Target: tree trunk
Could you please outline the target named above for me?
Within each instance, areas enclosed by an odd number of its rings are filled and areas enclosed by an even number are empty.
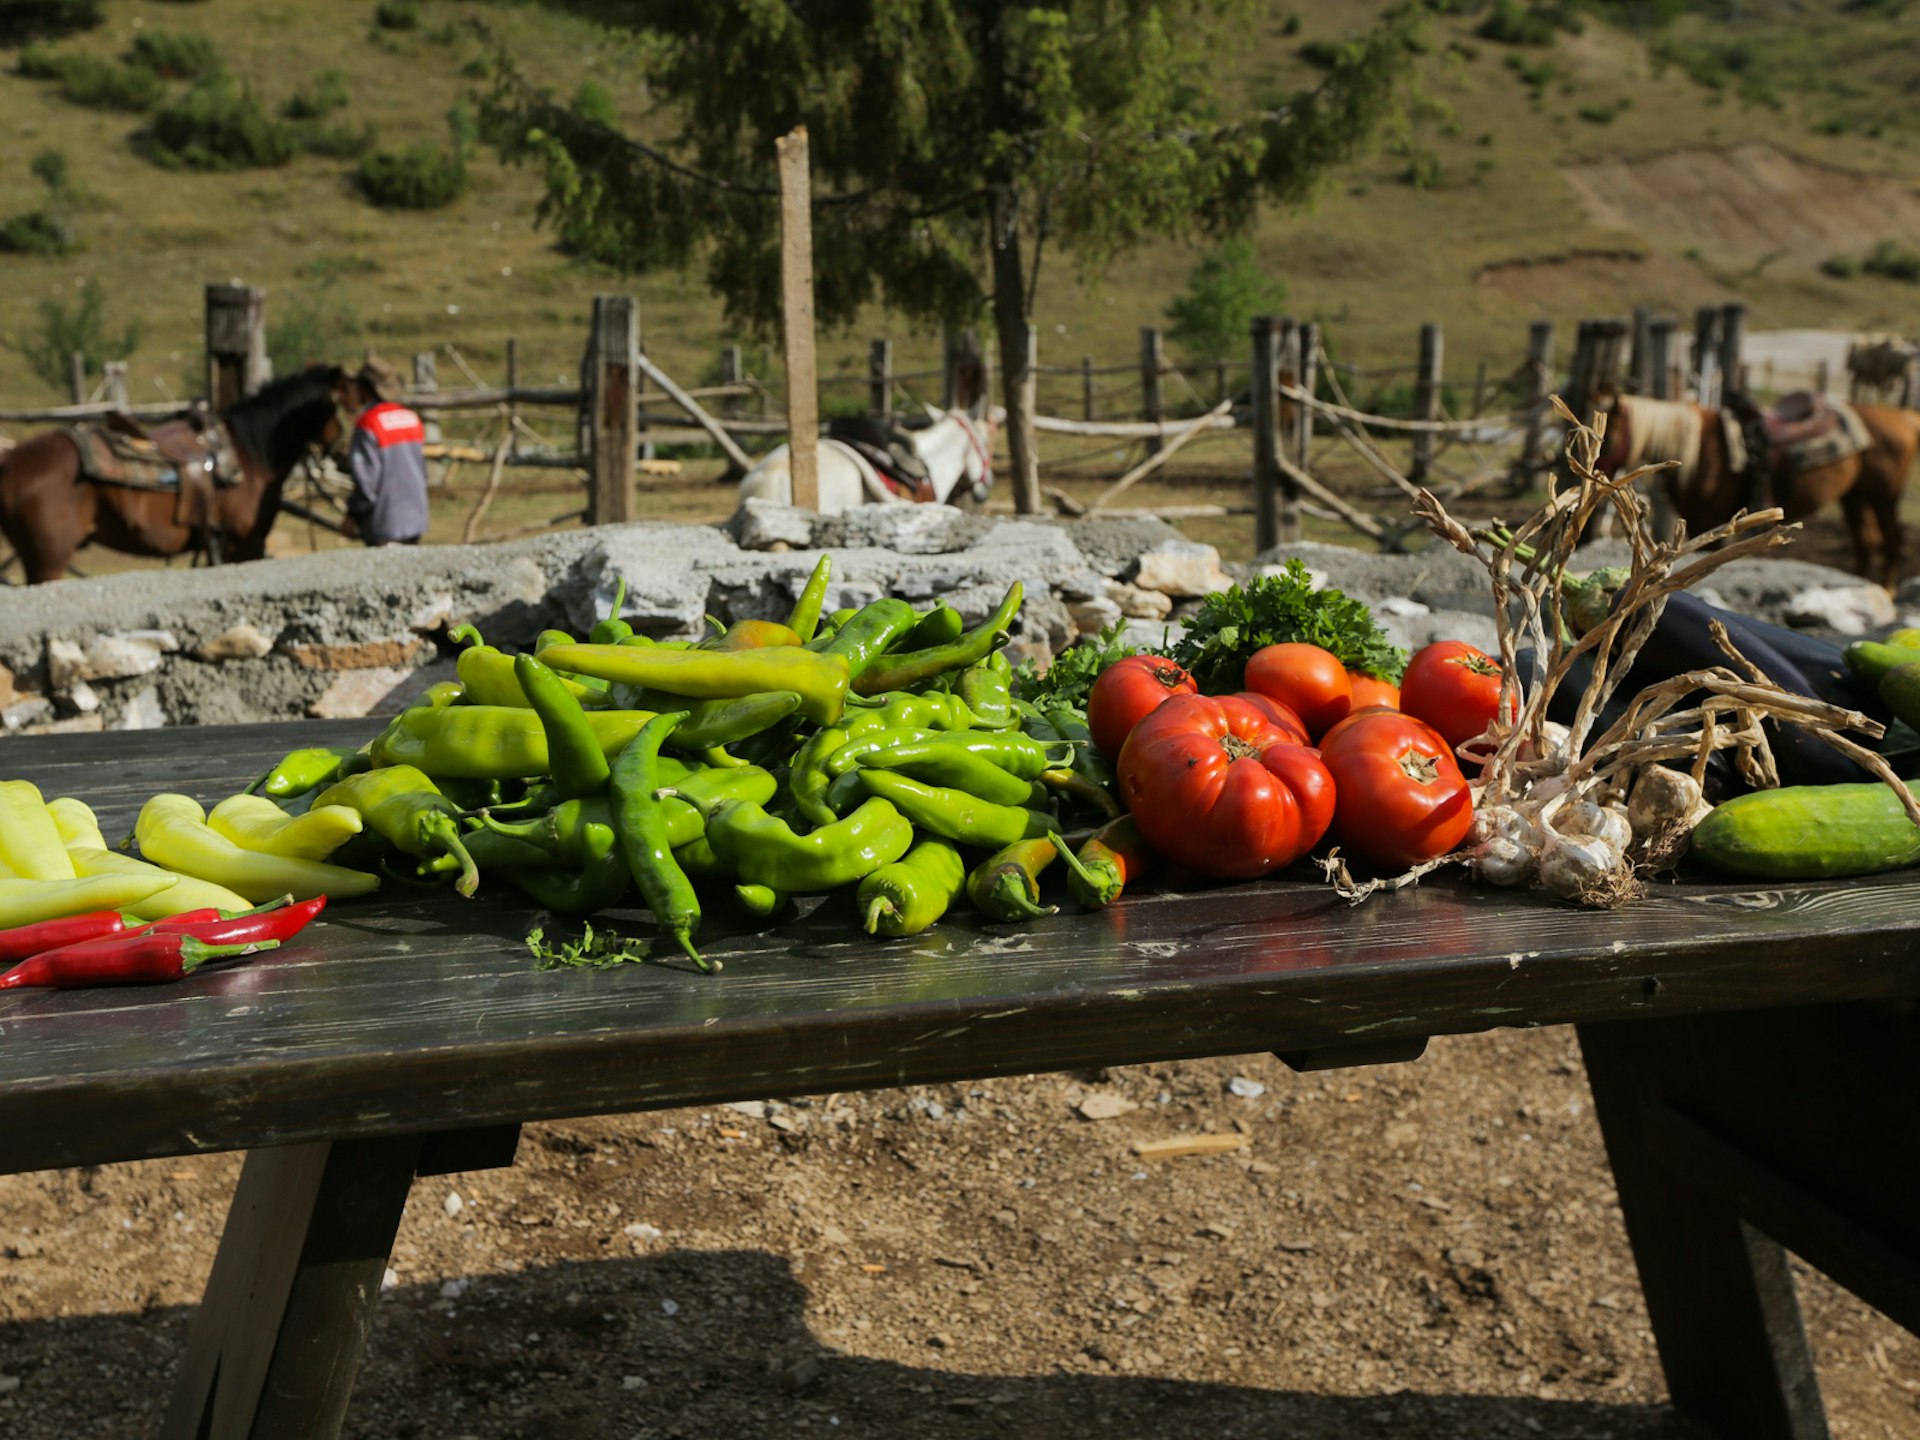
[[[1039,513],[1041,500],[1033,424],[1036,400],[1031,323],[1025,307],[1026,290],[1019,235],[1019,194],[1012,186],[1000,185],[994,189],[992,222],[994,315],[1000,356],[1013,501],[1018,514]]]

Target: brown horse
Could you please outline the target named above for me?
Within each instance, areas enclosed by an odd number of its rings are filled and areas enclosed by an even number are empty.
[[[1920,411],[1869,405],[1854,406],[1870,440],[1865,451],[1797,472],[1770,453],[1758,424],[1736,423],[1742,438],[1730,443],[1721,411],[1707,407],[1646,400],[1607,391],[1596,397],[1593,408],[1609,414],[1607,436],[1597,465],[1604,474],[1666,460],[1682,461],[1681,470],[1667,472],[1655,482],[1692,534],[1726,523],[1738,510],[1778,505],[1791,522],[1839,501],[1854,544],[1856,573],[1895,589],[1903,566],[1903,532],[1898,513],[1901,496],[1920,449]],[[1750,458],[1743,468],[1733,459],[1743,443]]]
[[[0,531],[21,557],[29,584],[62,578],[75,551],[91,542],[136,555],[167,556],[185,553],[211,538],[175,523],[176,492],[94,482],[83,475],[78,447],[66,434],[55,430],[22,442],[0,459]],[[225,559],[250,560],[262,557],[288,473],[315,445],[331,450],[342,436],[341,405],[347,401],[350,380],[339,367],[316,365],[277,380],[228,408],[220,418],[238,461],[240,479],[216,492],[212,530]]]

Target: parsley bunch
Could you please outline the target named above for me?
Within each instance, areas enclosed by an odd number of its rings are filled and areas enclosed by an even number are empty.
[[[543,926],[536,925],[528,931],[526,942],[540,969],[572,968],[605,969],[621,964],[645,962],[649,955],[647,943],[604,929],[597,933],[590,922],[583,922],[581,937],[574,940],[558,937],[549,939]]]
[[[1054,658],[1049,669],[1043,675],[1031,660],[1023,661],[1016,669],[1014,677],[1015,689],[1020,698],[1034,705],[1051,706],[1063,705],[1084,711],[1092,684],[1104,670],[1121,659],[1138,652],[1135,647],[1122,643],[1120,636],[1125,627],[1124,621],[1111,626],[1093,638],[1084,638]]]
[[[1313,590],[1309,572],[1301,560],[1291,559],[1281,575],[1265,576],[1204,598],[1201,609],[1168,653],[1193,676],[1203,693],[1230,693],[1243,688],[1245,662],[1254,652],[1272,643],[1302,642],[1318,645],[1333,653],[1344,666],[1398,684],[1406,663],[1406,653],[1393,646],[1374,620],[1368,606],[1336,589]]]

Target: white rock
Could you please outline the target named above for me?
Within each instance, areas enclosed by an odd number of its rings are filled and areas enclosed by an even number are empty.
[[[83,714],[91,714],[99,710],[101,702],[97,692],[86,681],[77,681],[68,693],[66,697],[76,710]]]
[[[664,1231],[650,1224],[644,1223],[633,1223],[624,1227],[622,1233],[628,1237],[638,1240],[654,1240],[662,1238]]]
[[[1234,1076],[1229,1081],[1227,1086],[1228,1092],[1240,1098],[1255,1099],[1265,1094],[1266,1088],[1263,1083],[1241,1076]]]
[[[1129,618],[1153,620],[1164,620],[1171,612],[1172,600],[1165,594],[1116,581],[1108,581],[1104,595],[1118,606],[1121,614]]]
[[[254,659],[266,657],[273,649],[273,640],[250,622],[242,621],[199,646],[193,652],[196,659],[213,662],[239,659]]]
[[[1430,614],[1432,610],[1428,605],[1406,597],[1388,597],[1374,603],[1372,607],[1376,612],[1397,616],[1407,617]]]
[[[1166,541],[1140,556],[1132,581],[1136,587],[1178,597],[1195,597],[1230,588],[1234,582],[1221,566],[1217,550],[1209,545],[1184,541]]]
[[[440,1297],[447,1299],[457,1299],[463,1296],[471,1286],[471,1279],[467,1277],[457,1277],[443,1282],[439,1289]]]
[[[92,636],[83,644],[56,639],[47,642],[50,683],[57,692],[65,692],[76,681],[129,678],[152,673],[160,668],[162,655],[178,651],[179,643],[170,632],[158,630],[138,630]]]
[[[769,550],[776,542],[804,548],[812,543],[813,517],[811,512],[760,497],[751,497],[744,501],[728,525],[736,544],[744,550]]]
[[[44,697],[26,696],[0,711],[0,723],[9,731],[19,730],[30,725],[43,723],[53,718],[54,710],[52,702]]]
[[[732,1102],[725,1104],[721,1108],[753,1118],[765,1118],[769,1109],[764,1101],[750,1101]]]
[[[399,1284],[399,1277],[396,1271],[389,1267],[384,1272],[380,1288],[383,1292],[392,1290],[397,1288]]]
[[[1139,1108],[1137,1104],[1117,1094],[1109,1092],[1095,1092],[1082,1099],[1076,1107],[1077,1113],[1085,1120],[1098,1121],[1116,1118]]]
[[[1124,618],[1120,606],[1114,601],[1103,596],[1096,599],[1078,602],[1067,602],[1068,612],[1076,628],[1083,634],[1096,634]]]
[[[1841,587],[1823,587],[1803,591],[1789,600],[1785,608],[1785,621],[1791,625],[1822,626],[1846,635],[1858,635],[1896,621],[1897,613],[1893,600],[1879,586],[1862,585]]]
[[[156,688],[149,686],[128,699],[113,728],[121,731],[145,730],[163,728],[170,722]]]
[[[437,630],[444,626],[451,617],[454,605],[454,597],[450,591],[441,591],[431,595],[414,608],[408,617],[407,626],[412,632],[424,634]]]
[[[464,1205],[462,1198],[457,1192],[449,1192],[444,1201],[442,1207],[445,1214],[448,1218],[456,1217],[462,1212]]]

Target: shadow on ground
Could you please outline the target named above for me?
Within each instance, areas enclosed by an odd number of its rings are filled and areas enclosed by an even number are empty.
[[[976,1373],[1006,1324],[991,1312],[968,1317],[956,1355],[931,1345],[924,1365],[861,1357],[822,1343],[808,1322],[806,1286],[783,1258],[758,1251],[681,1251],[391,1289],[385,1294],[346,1430],[353,1437],[507,1440],[600,1435],[673,1440],[812,1434],[836,1437],[1142,1437],[1283,1437],[1294,1440],[1705,1440],[1704,1433],[1664,1407],[1473,1395],[1323,1395],[1288,1389],[1288,1349],[1279,1342],[1262,1365],[1272,1388],[1103,1373],[1097,1336],[1061,1344],[1062,1371],[1037,1377]],[[0,1400],[0,1431],[17,1440],[150,1436],[157,1430],[192,1313],[183,1306],[147,1312],[0,1324],[0,1371],[21,1382]]]

